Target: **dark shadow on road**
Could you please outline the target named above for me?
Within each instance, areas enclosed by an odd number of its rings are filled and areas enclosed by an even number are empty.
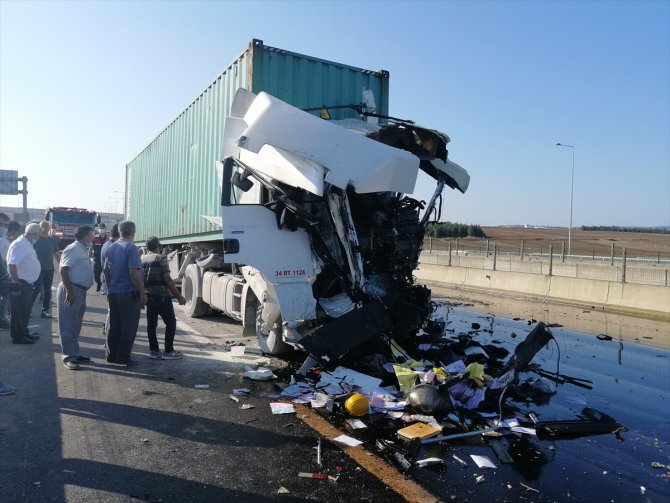
[[[170,475],[78,458],[64,459],[56,472],[37,487],[33,487],[31,494],[27,492],[25,501],[39,502],[43,501],[60,502],[79,500],[93,501],[91,490],[102,491],[108,495],[98,494],[100,501],[130,498],[141,501],[182,502],[226,502],[230,501],[272,503],[276,498],[263,496],[244,491],[227,489],[219,486]],[[282,501],[302,502],[308,500],[285,495],[290,498],[281,497]],[[68,499],[63,495],[62,488],[68,486]]]
[[[160,434],[173,436],[190,441],[218,445],[251,446],[269,448],[277,447],[288,444],[312,447],[315,441],[312,437],[306,438],[274,433],[247,425],[176,412],[151,409],[146,406],[138,407],[124,404],[103,402],[85,399],[61,398],[60,403],[61,413],[101,421],[105,421],[153,431]]]

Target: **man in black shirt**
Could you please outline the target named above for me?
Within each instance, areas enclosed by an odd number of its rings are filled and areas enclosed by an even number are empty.
[[[42,234],[34,246],[37,256],[41,266],[41,271],[38,279],[33,285],[33,303],[41,292],[42,298],[42,309],[41,316],[44,318],[52,318],[50,313],[51,307],[52,286],[54,274],[54,256],[58,261],[60,254],[58,241],[50,236],[50,224],[46,221],[41,221]]]

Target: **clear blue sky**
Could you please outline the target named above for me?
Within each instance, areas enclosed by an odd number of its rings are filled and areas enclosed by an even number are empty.
[[[0,169],[15,170],[29,179],[29,206],[70,205],[106,211],[121,206],[125,166],[201,92],[254,37],[268,45],[368,69],[390,71],[390,113],[450,134],[450,158],[470,171],[472,185],[465,195],[447,189],[443,214],[445,220],[486,225],[522,224],[568,226],[570,205],[571,149],[556,147],[556,142],[575,145],[574,225],[670,226],[670,5],[669,1],[405,2],[196,2],[81,2],[0,0]],[[0,205],[19,205],[18,196],[0,196]],[[418,195],[429,198],[426,184],[419,182]]]

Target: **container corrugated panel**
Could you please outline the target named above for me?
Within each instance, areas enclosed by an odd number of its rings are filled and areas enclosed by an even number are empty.
[[[264,91],[299,108],[319,108],[324,105],[337,106],[361,103],[362,89],[369,89],[374,93],[378,114],[388,114],[388,73],[368,71],[266,46],[259,40],[253,40],[250,44],[217,79],[148,146],[126,166],[126,216],[137,224],[136,240],[141,241],[152,235],[158,236],[165,245],[182,241],[220,239],[220,229],[202,216],[220,216],[220,198],[215,162],[220,159],[224,124],[237,89],[241,87],[256,93]],[[344,108],[328,108],[333,120],[357,116],[355,110]]]

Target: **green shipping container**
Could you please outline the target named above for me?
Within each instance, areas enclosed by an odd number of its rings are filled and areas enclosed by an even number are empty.
[[[318,115],[322,106],[327,105],[332,120],[356,117],[356,111],[350,108],[334,108],[338,106],[361,103],[363,89],[373,91],[378,114],[388,115],[389,74],[385,71],[370,71],[266,46],[259,40],[254,40],[205,91],[164,130],[134,159],[126,166],[125,215],[137,224],[136,241],[142,241],[152,235],[158,236],[165,245],[188,241],[221,239],[221,229],[202,216],[220,216],[220,196],[215,164],[220,158],[224,124],[237,89],[244,88],[256,93],[264,91],[301,109],[317,109],[312,112]]]

